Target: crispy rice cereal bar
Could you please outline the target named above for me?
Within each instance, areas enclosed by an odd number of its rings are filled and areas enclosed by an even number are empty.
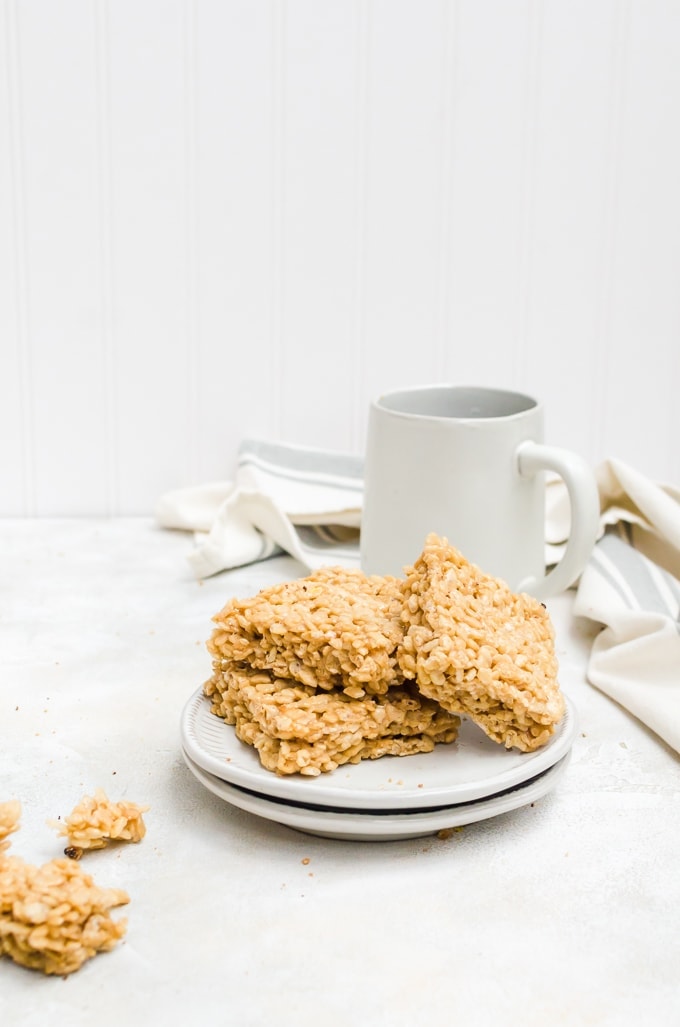
[[[234,725],[238,738],[257,749],[263,767],[282,775],[296,773],[314,777],[346,763],[357,763],[362,759],[431,751],[437,744],[455,741],[460,720],[408,687],[390,689],[386,696],[354,699],[342,691],[324,692],[288,679],[280,679],[264,671],[252,671],[232,666],[215,673],[205,686],[205,693],[212,698],[212,711]]]
[[[38,867],[26,863],[18,857],[7,857],[2,851],[8,847],[7,836],[18,829],[21,807],[19,801],[0,803],[0,957],[6,956],[22,966],[50,974],[67,975],[79,969],[85,961],[100,952],[110,950],[125,933],[127,920],[112,921],[109,910],[129,902],[127,893],[118,889],[101,889],[75,864],[67,859],[56,859]]]
[[[446,540],[430,534],[419,560],[409,569],[402,588],[404,600],[402,618],[405,632],[397,660],[406,678],[413,679],[422,694],[431,697],[452,713],[468,715],[496,742],[525,751],[532,751],[547,743],[564,711],[564,701],[558,685],[553,629],[546,609],[529,595],[512,593],[506,584],[486,574],[468,562]]]
[[[85,796],[63,822],[51,822],[51,825],[57,827],[59,835],[67,837],[69,846],[76,849],[101,849],[113,841],[140,842],[147,831],[142,815],[150,808],[126,801],[112,802],[102,789],[97,789],[93,797]]]
[[[273,586],[248,599],[230,601],[214,619],[216,627],[208,644],[216,671],[225,665],[239,664],[252,669],[265,670],[278,677],[295,681],[314,689],[342,688],[352,698],[385,694],[389,687],[401,680],[395,654],[402,632],[399,618],[401,603],[398,581],[394,578],[368,577],[359,571],[340,568],[323,568],[305,578]]]
[[[127,920],[112,921],[109,910],[130,901],[127,893],[118,889],[100,889],[78,865],[67,859],[55,859],[38,868],[15,858],[0,859],[0,956],[6,956],[23,966],[50,974],[67,975],[79,969],[85,961],[100,952],[110,950],[125,933]]]

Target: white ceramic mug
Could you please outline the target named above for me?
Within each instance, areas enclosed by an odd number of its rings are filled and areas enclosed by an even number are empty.
[[[505,580],[515,591],[525,591],[543,599],[569,587],[583,570],[596,539],[599,520],[599,499],[594,475],[584,460],[571,452],[543,444],[543,410],[541,404],[527,395],[498,389],[433,385],[403,390],[384,395],[371,405],[365,465],[365,488],[361,530],[361,561],[365,573],[402,575],[404,566],[415,562],[430,531],[446,537],[464,556],[484,571]],[[571,534],[560,562],[545,575],[545,470],[555,471],[567,485],[571,506]]]

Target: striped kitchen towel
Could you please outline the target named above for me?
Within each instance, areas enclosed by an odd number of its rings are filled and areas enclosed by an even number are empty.
[[[197,577],[204,578],[223,570],[255,562],[282,552],[292,555],[311,571],[330,562],[356,568],[359,564],[359,535],[363,489],[363,461],[356,456],[255,440],[246,440],[240,445],[235,481],[226,483],[213,483],[169,493],[162,497],[156,508],[156,519],[162,527],[190,530],[196,532],[196,545],[188,558]]]
[[[587,671],[588,680],[643,722],[680,753],[680,492],[672,487],[659,485],[619,460],[609,460],[597,469],[604,531],[577,586],[574,613],[603,625],[592,646]]]

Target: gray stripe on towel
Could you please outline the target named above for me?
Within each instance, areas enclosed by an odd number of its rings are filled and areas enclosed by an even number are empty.
[[[629,596],[621,586],[620,582],[612,575],[605,561],[604,555],[598,552],[600,543],[598,543],[592,553],[590,560],[590,566],[594,568],[597,572],[618,595],[624,603],[629,609],[633,609],[633,605]]]
[[[349,488],[355,487],[359,489],[363,489],[363,459],[355,455],[315,450],[299,449],[285,445],[253,440],[245,440],[239,448],[239,462],[245,462],[250,457],[258,458],[275,467],[282,476],[297,477],[286,472],[301,472],[304,479],[306,475],[324,475],[352,479],[356,480],[356,486],[345,486]],[[265,469],[274,472],[270,466]]]
[[[660,613],[666,616],[675,617],[675,612],[668,605],[649,571],[644,557],[615,534],[607,533],[597,544],[596,548],[603,552],[619,572],[637,599],[641,608],[647,611]]]
[[[346,556],[359,559],[360,554],[359,543],[354,544],[350,542],[339,544],[337,540],[327,538],[320,534],[314,526],[296,525],[295,528],[301,547],[309,552],[329,554],[334,553],[340,556]]]
[[[674,597],[678,605],[678,611],[677,616],[680,621],[680,582],[669,572],[661,568],[661,573],[666,583]]]

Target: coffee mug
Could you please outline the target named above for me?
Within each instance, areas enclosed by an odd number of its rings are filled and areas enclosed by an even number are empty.
[[[491,388],[431,385],[392,392],[373,402],[370,412],[365,465],[365,486],[361,530],[361,563],[365,573],[403,575],[403,568],[416,560],[430,531],[444,537],[468,559],[484,571],[507,582],[513,590],[528,592],[541,600],[567,589],[582,572],[595,543],[599,524],[599,500],[595,478],[586,461],[570,451],[543,444],[543,407],[537,400],[520,393]],[[545,574],[545,471],[557,472],[567,486],[571,507],[571,535],[559,564]]]

